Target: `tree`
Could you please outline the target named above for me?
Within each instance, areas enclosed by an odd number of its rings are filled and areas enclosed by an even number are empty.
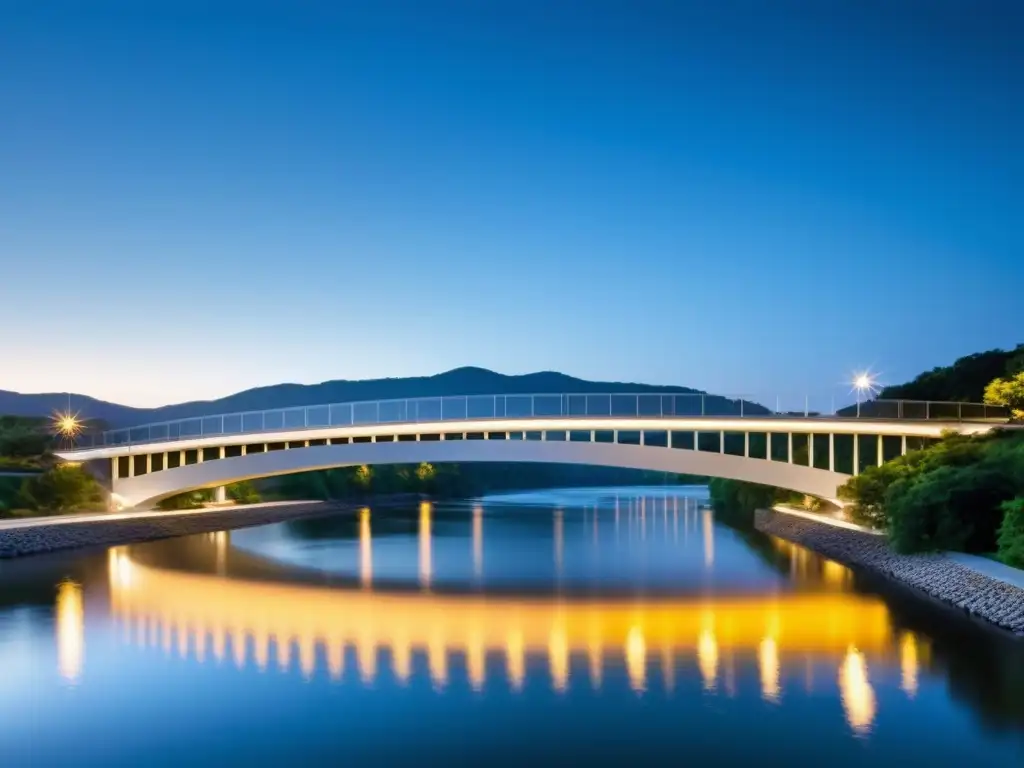
[[[22,503],[30,508],[49,513],[61,514],[84,508],[99,506],[103,503],[103,491],[94,478],[79,465],[61,464],[35,477],[29,478],[23,482],[20,495]]]
[[[261,496],[251,481],[241,481],[227,486],[226,491],[226,496],[239,504],[252,504],[261,502]]]
[[[984,403],[1008,407],[1013,418],[1019,420],[1024,419],[1024,372],[1019,372],[1005,378],[998,378],[989,383],[984,392]]]
[[[889,537],[896,551],[904,553],[943,550],[950,550],[983,553],[992,552],[996,547],[996,536],[1003,516],[1002,503],[1014,494],[1015,479],[994,467],[980,464],[972,466],[943,466],[930,472],[900,479],[890,488],[885,501],[889,518]]]
[[[1024,568],[1024,497],[1018,497],[1011,501],[1005,502],[1002,506],[1004,517],[999,531],[998,546],[998,553],[1002,562],[1015,567]]]

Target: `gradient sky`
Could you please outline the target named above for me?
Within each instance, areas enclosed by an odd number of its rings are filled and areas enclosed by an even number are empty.
[[[76,392],[140,406],[214,397],[266,383],[428,374],[471,363],[511,374],[551,368],[582,377],[680,384],[726,393],[828,397],[858,368],[872,366],[891,384],[970,352],[1024,342],[1024,2],[856,0],[745,2],[510,0],[338,2],[15,2],[0,7],[0,389]]]

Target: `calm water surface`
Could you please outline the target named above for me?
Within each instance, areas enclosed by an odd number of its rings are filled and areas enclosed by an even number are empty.
[[[787,543],[722,524],[706,506],[702,489],[622,488],[541,492],[403,509],[381,509],[239,531],[0,564],[0,763],[4,766],[99,765],[410,765],[686,762],[693,764],[1024,765],[1024,649],[1003,637]]]

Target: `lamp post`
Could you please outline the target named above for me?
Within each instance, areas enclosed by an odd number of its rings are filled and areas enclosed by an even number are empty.
[[[874,390],[875,382],[868,373],[862,373],[855,376],[853,386],[857,394],[857,405],[856,414],[859,419],[861,408],[861,397],[864,392],[871,392]]]

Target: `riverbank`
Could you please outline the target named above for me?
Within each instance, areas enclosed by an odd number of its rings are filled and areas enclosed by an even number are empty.
[[[934,598],[1024,637],[1024,589],[988,576],[962,564],[943,554],[901,555],[894,552],[884,537],[863,531],[835,526],[827,522],[762,509],[755,512],[755,526],[759,531],[791,541],[844,564],[868,569],[927,594]]]
[[[175,511],[76,515],[57,517],[25,518],[0,522],[0,560],[69,549],[96,546],[114,546],[172,537],[214,532],[281,522],[292,519],[332,514],[356,509],[367,504],[386,506],[420,500],[418,494],[399,494],[391,496],[355,501],[336,502],[318,501],[307,502],[299,501],[273,502],[224,508]]]

